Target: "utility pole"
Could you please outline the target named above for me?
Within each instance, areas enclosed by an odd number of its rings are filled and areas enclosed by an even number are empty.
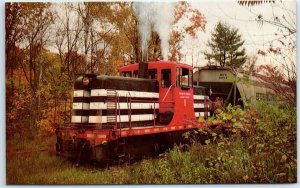
[[[237,80],[237,73],[235,69],[233,67],[233,71],[235,75],[234,88],[233,104],[233,106],[235,106],[236,100],[236,94]]]

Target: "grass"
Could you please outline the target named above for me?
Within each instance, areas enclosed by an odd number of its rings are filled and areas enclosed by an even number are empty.
[[[7,184],[208,184],[212,183],[216,184],[221,183],[293,183],[297,181],[296,142],[296,126],[295,115],[287,112],[279,108],[269,108],[274,115],[269,117],[263,113],[270,114],[270,111],[266,110],[269,106],[263,105],[265,112],[263,112],[259,122],[256,126],[252,135],[245,137],[238,135],[227,137],[213,141],[206,145],[194,144],[187,153],[181,151],[176,147],[157,158],[142,160],[131,165],[111,166],[106,168],[102,168],[92,165],[85,165],[76,167],[74,163],[55,155],[55,136],[43,137],[37,137],[32,140],[13,139],[7,141]],[[280,121],[275,119],[280,117]]]
[[[7,184],[184,184],[229,183],[246,183],[259,182],[259,183],[274,182],[270,179],[258,179],[264,177],[261,173],[257,179],[257,169],[253,169],[252,165],[249,161],[249,156],[242,141],[236,141],[225,144],[195,145],[187,152],[182,152],[176,147],[159,158],[143,160],[132,165],[128,165],[116,166],[104,169],[96,166],[83,166],[77,167],[71,162],[63,158],[57,157],[54,152],[53,143],[54,138],[50,137],[45,144],[52,149],[44,150],[31,148],[38,142],[32,141],[25,144],[21,144],[24,150],[20,146],[13,152],[9,152],[7,159]],[[263,168],[259,172],[264,173]]]

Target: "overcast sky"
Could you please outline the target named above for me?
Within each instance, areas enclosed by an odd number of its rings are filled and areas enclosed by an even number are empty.
[[[275,33],[278,33],[278,28],[266,23],[262,24],[262,25],[255,21],[256,15],[262,14],[264,18],[271,19],[273,15],[277,15],[281,18],[284,13],[288,19],[296,22],[296,17],[289,18],[292,15],[287,15],[287,11],[280,8],[275,7],[268,3],[251,7],[238,5],[237,0],[195,0],[190,2],[194,8],[198,8],[200,11],[206,18],[207,23],[205,32],[199,32],[197,39],[186,38],[182,49],[185,56],[181,63],[185,63],[196,66],[204,66],[207,62],[204,58],[203,52],[207,50],[207,42],[211,35],[211,33],[218,21],[225,22],[234,27],[239,29],[240,33],[245,41],[244,47],[245,46],[247,55],[257,54],[257,50],[266,50],[270,45],[269,41],[276,39]],[[292,0],[284,0],[283,4],[287,10],[290,10],[296,14],[296,3]],[[259,56],[258,64],[265,64],[267,63],[276,64],[273,59],[266,57]],[[71,2],[68,0],[47,0],[51,2]],[[173,0],[153,0],[160,2],[177,2]],[[84,0],[79,0],[77,1],[70,1],[73,2],[81,2]],[[294,55],[296,59],[296,51]],[[27,0],[30,1],[37,1],[35,0]],[[43,1],[48,1],[46,0],[40,0]],[[94,1],[96,0],[89,0]]]
[[[266,18],[272,18],[273,14],[278,16],[281,18],[284,13],[289,20],[293,20],[296,24],[296,16],[289,18],[292,14],[288,15],[287,11],[273,6],[267,3],[258,6],[250,7],[238,5],[236,1],[230,0],[226,1],[201,1],[193,2],[193,7],[197,7],[205,16],[207,21],[206,28],[206,32],[200,32],[196,40],[189,39],[186,41],[184,47],[186,56],[186,62],[190,63],[192,60],[191,56],[193,55],[194,66],[202,66],[206,64],[204,56],[201,52],[205,51],[207,41],[210,37],[212,31],[218,21],[222,21],[239,29],[240,33],[245,41],[245,46],[247,55],[256,54],[259,49],[266,50],[270,45],[269,41],[273,40],[277,37],[274,33],[278,33],[278,28],[266,23],[260,25],[255,19],[257,14],[262,14]],[[288,0],[283,2],[285,8],[296,13],[296,5],[295,1]],[[258,60],[258,64],[263,64],[268,63],[277,64],[271,59],[262,56]],[[296,51],[294,55],[295,57]]]

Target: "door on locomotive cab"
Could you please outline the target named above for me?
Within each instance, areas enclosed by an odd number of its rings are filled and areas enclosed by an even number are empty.
[[[176,99],[176,103],[175,103],[178,114],[177,117],[180,119],[193,118],[194,116],[194,112],[193,91],[193,73],[191,69],[183,67],[177,67],[176,70],[176,89],[175,87],[176,92],[174,92],[174,98]]]
[[[161,69],[161,82],[160,80],[161,87],[160,85],[159,99],[160,105],[159,103],[160,108],[159,113],[160,111],[160,123],[163,124],[169,124],[171,121],[173,117],[174,109],[174,97],[173,95],[174,85],[172,77],[172,69],[168,68],[164,69]]]
[[[177,67],[176,70],[176,86],[181,88],[181,90],[187,90],[192,89],[193,85],[193,77],[192,77],[193,75],[192,70],[191,70],[187,68],[183,68]]]

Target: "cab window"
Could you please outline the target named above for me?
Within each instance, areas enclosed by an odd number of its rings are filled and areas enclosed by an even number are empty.
[[[123,72],[122,72],[121,76],[126,77],[131,77],[131,72],[129,71],[125,71]]]
[[[175,84],[179,87],[181,86],[183,88],[192,88],[193,83],[192,70],[191,70],[184,68],[177,68],[176,74],[177,76],[177,84]]]
[[[157,69],[148,69],[148,78],[151,79],[157,79]]]
[[[171,86],[171,69],[163,69],[161,72],[161,83],[163,88],[167,88]]]
[[[189,73],[188,69],[183,68],[181,69],[180,84],[182,86],[188,86],[189,78]]]

